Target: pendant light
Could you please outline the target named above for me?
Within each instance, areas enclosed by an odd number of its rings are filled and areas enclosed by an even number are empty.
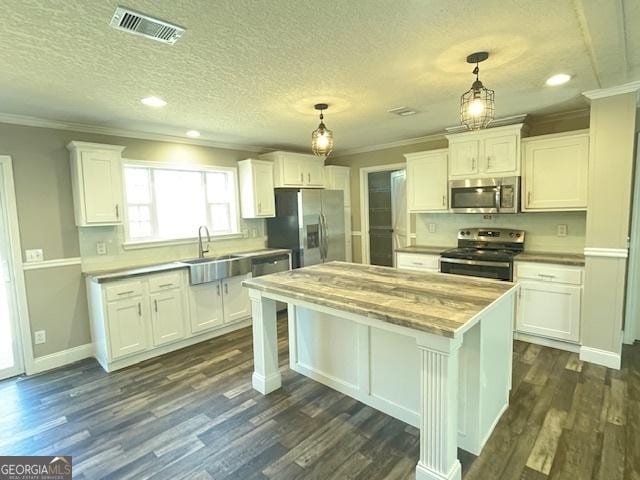
[[[321,156],[328,157],[331,153],[334,147],[334,142],[333,133],[331,130],[327,129],[323,121],[324,117],[322,112],[327,109],[328,105],[324,103],[319,103],[314,106],[315,109],[320,111],[320,123],[317,129],[312,132],[312,140],[311,144],[313,153],[317,156]]]
[[[490,122],[494,119],[495,113],[495,104],[494,91],[486,88],[479,79],[479,63],[486,60],[489,56],[489,52],[477,52],[467,56],[467,62],[476,65],[472,73],[477,76],[470,89],[461,96],[460,105],[460,111],[461,123],[465,125],[470,129],[475,130],[486,128]]]

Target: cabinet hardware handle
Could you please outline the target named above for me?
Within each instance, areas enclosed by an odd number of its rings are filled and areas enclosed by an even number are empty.
[[[491,167],[491,156],[487,156],[487,169],[490,169]]]
[[[157,299],[154,299],[154,306],[155,312],[158,312],[158,306]]]
[[[168,287],[173,285],[173,283],[169,283],[165,284],[159,285],[159,289],[160,288]]]
[[[220,289],[220,286],[218,283],[217,288],[217,294],[219,297],[221,293]]]
[[[442,197],[442,206],[445,206],[446,204],[446,197],[444,194]]]
[[[527,194],[527,207],[529,207],[531,203],[531,192],[530,190]]]
[[[118,295],[125,295],[134,293],[134,290],[127,290],[129,291],[119,292]]]
[[[308,183],[311,183],[311,176],[309,172],[308,175]]]
[[[475,170],[476,168],[476,159],[474,156],[472,159],[472,170]]]
[[[142,315],[141,304],[142,303],[138,302],[138,314],[141,318]]]
[[[261,207],[261,202],[258,202],[258,213],[261,213],[262,208]]]
[[[115,206],[116,218],[119,219],[119,206],[117,203]]]
[[[301,180],[300,180],[302,184],[304,181],[304,175],[302,172],[300,175]]]
[[[225,294],[226,294],[230,293],[228,291],[228,285],[226,282],[224,285],[225,290]]]
[[[549,278],[551,279],[556,278],[556,275],[549,274],[545,274],[539,273],[538,276],[542,278]]]

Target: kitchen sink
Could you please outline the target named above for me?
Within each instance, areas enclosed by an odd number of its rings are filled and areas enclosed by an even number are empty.
[[[179,262],[188,266],[190,273],[190,284],[194,285],[213,282],[230,277],[247,274],[251,271],[251,259],[232,255],[224,255],[224,256],[204,258],[200,258]]]

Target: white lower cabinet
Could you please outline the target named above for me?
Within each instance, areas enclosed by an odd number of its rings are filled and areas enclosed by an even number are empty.
[[[396,268],[406,270],[410,270],[426,272],[439,272],[440,268],[440,255],[415,253],[399,252],[396,255]]]
[[[251,274],[233,277],[212,283],[190,286],[188,280],[188,273],[185,269],[171,272],[142,275],[133,279],[100,283],[87,279],[92,334],[96,359],[106,371],[113,371],[139,362],[243,327],[251,317],[251,307],[248,290],[242,287],[242,281],[249,278]]]
[[[582,288],[582,269],[577,267],[516,262],[516,274],[520,287],[518,302],[516,325],[516,330],[523,333],[540,336],[565,342],[578,343],[580,339],[580,328]]]

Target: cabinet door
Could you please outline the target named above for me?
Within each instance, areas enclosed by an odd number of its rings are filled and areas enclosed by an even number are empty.
[[[345,208],[350,206],[350,173],[348,167],[324,167],[327,168],[328,179],[326,188],[331,189],[342,190],[344,193]]]
[[[114,359],[145,350],[148,344],[147,328],[148,318],[148,311],[142,296],[135,298],[111,302],[107,304],[109,338],[111,350],[111,357]]]
[[[459,141],[451,143],[449,147],[450,176],[455,177],[465,177],[475,175],[478,171],[479,145],[479,140],[469,140],[467,141]]]
[[[588,152],[589,135],[573,136],[527,141],[524,146],[524,210],[582,210],[587,209]]]
[[[82,177],[84,196],[84,204],[87,223],[119,223],[121,219],[121,199],[122,195],[120,166],[112,151],[86,151],[81,153]]]
[[[193,285],[189,287],[190,299],[190,320],[192,333],[196,333],[214,328],[223,324],[222,291],[221,282],[215,282],[198,285]]]
[[[552,284],[543,282],[527,281],[521,281],[518,309],[517,327],[519,331],[547,337],[575,342],[579,342],[581,306],[581,297],[582,287],[578,286]]]
[[[303,170],[303,166],[300,158],[294,155],[290,155],[284,154],[281,159],[282,165],[282,179],[285,186],[302,186],[305,180]]]
[[[304,176],[304,185],[312,187],[324,187],[323,178],[323,168],[324,170],[323,160],[320,158],[309,158],[304,161],[306,173],[305,171]]]
[[[184,296],[182,289],[174,289],[155,294],[150,296],[152,315],[151,313],[153,339],[154,345],[157,346],[172,342],[181,339],[185,337],[185,321],[186,317],[185,313]]]
[[[250,278],[250,274],[233,277],[222,280],[222,284],[224,292],[224,323],[229,323],[245,319],[251,316],[251,305],[249,297],[248,290],[242,286],[242,282],[246,279]]]
[[[441,211],[447,211],[448,205],[447,152],[442,151],[440,152],[428,154],[422,157],[407,158],[407,207],[410,212]]]
[[[253,166],[253,172],[254,176],[253,187],[255,191],[255,210],[258,216],[263,217],[275,216],[275,200],[274,193],[273,170],[271,165],[260,163],[255,163]]]
[[[518,135],[505,135],[503,136],[486,138],[484,141],[484,162],[481,167],[482,173],[495,174],[499,176],[508,175],[517,175],[519,170],[518,153]]]

